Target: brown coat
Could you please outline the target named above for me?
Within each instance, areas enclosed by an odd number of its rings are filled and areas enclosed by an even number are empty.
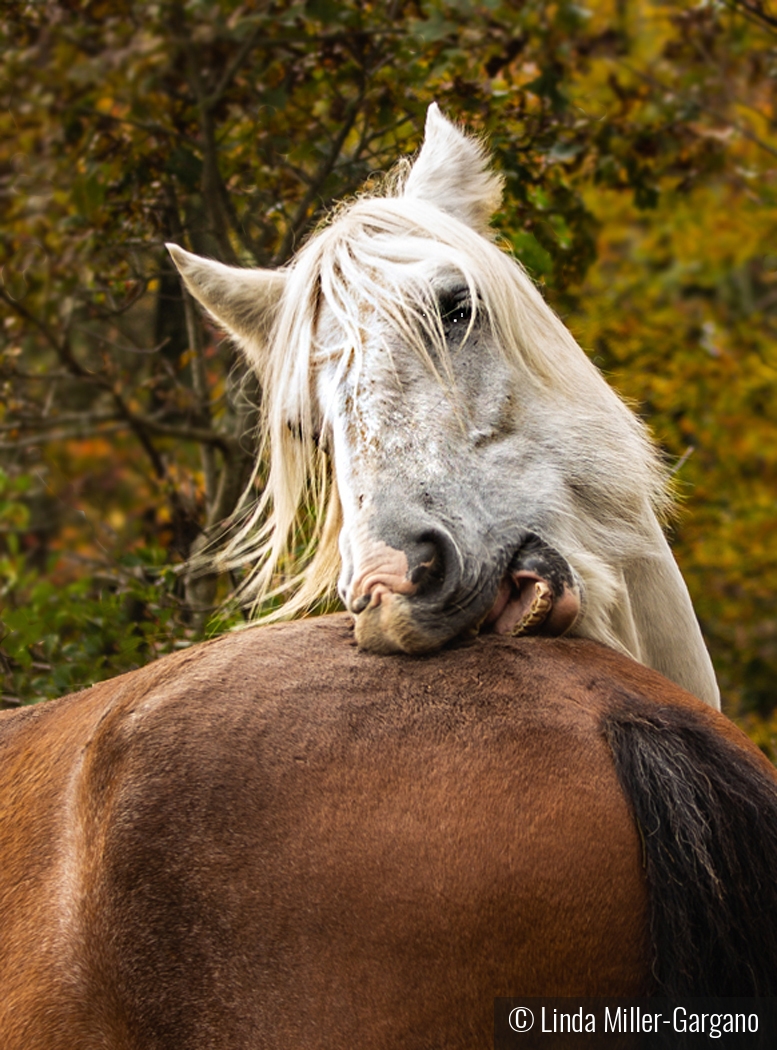
[[[0,717],[0,1046],[5,1050],[206,1050],[491,1047],[494,996],[554,994],[638,995],[652,988],[648,900],[640,839],[615,769],[602,721],[630,692],[674,705],[735,744],[772,787],[770,767],[724,718],[645,668],[587,641],[483,637],[471,645],[424,658],[375,656],[357,650],[347,618],[336,616],[233,633],[64,699]]]

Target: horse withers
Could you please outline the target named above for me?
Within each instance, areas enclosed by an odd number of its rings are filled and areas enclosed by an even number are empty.
[[[339,615],[236,632],[72,696],[0,717],[0,1045],[5,1050],[251,1050],[261,1047],[474,1050],[491,1046],[496,995],[777,995],[777,784],[772,767],[729,721],[655,673],[591,641],[483,635],[469,644],[425,657],[375,655],[357,648],[348,616]]]
[[[260,378],[270,468],[256,512],[235,532],[217,564],[250,570],[249,592],[259,601],[274,591],[290,595],[284,613],[301,611],[335,588],[354,617],[357,641],[368,651],[422,653],[474,632],[572,634],[596,639],[658,670],[713,706],[720,706],[715,677],[687,591],[660,527],[668,506],[666,474],[642,424],[606,383],[516,261],[497,247],[487,225],[501,198],[501,178],[491,171],[482,145],[457,129],[433,105],[428,112],[424,143],[414,163],[403,162],[378,191],[339,209],[283,270],[234,269],[169,246],[188,289],[238,342]],[[299,553],[299,516],[311,513],[318,524],[309,548]],[[537,551],[555,551],[568,569],[555,577]]]

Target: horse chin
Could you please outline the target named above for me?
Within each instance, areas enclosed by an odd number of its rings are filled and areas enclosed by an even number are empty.
[[[373,653],[386,655],[395,653],[418,654],[432,651],[442,644],[439,640],[430,638],[428,632],[423,631],[414,620],[409,602],[400,595],[392,594],[384,594],[379,602],[366,608],[355,617],[355,635],[358,646],[362,649]]]
[[[434,619],[426,609],[427,617],[420,617],[417,605],[413,600],[401,595],[388,593],[382,596],[380,602],[369,607],[355,616],[355,637],[359,648],[369,652],[384,655],[402,653],[410,655],[418,655],[433,652],[452,640],[468,633],[473,635],[477,633],[477,625],[466,626],[446,619],[442,616]]]

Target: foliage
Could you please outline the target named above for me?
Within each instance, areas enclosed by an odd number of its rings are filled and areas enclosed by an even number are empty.
[[[3,603],[3,619],[0,637],[0,670],[5,673],[5,691],[0,700],[13,707],[21,696],[28,702],[67,693],[136,667],[169,652],[186,647],[215,630],[231,626],[229,621],[215,615],[202,629],[193,627],[175,594],[175,572],[168,562],[167,551],[159,547],[143,546],[134,553],[118,553],[109,566],[49,555],[42,568],[28,559],[19,546],[29,520],[28,507],[23,500],[29,489],[25,475],[14,484],[0,471],[0,528],[5,530],[5,551],[0,554],[0,599]]]
[[[777,460],[777,353],[773,304],[777,301],[777,257],[770,253],[777,237],[777,210],[772,203],[737,198],[736,187],[718,185],[696,193],[693,200],[669,200],[645,220],[609,201],[608,237],[603,237],[600,260],[580,291],[589,305],[576,330],[621,390],[639,402],[677,470],[674,477],[681,510],[672,525],[673,546],[684,571],[731,709],[766,714],[773,708],[777,642],[774,601],[777,590],[777,545],[775,539]]]
[[[0,518],[6,694],[27,702],[120,671],[201,636],[231,581],[188,575],[184,561],[214,538],[219,521],[239,512],[254,453],[251,435],[257,397],[234,356],[185,299],[162,246],[168,239],[229,263],[281,265],[331,205],[417,146],[429,101],[487,136],[508,182],[498,228],[594,357],[651,423],[677,473],[683,508],[673,527],[677,551],[732,707],[765,719],[772,709],[777,655],[775,505],[777,462],[774,335],[777,315],[775,79],[777,75],[777,19],[769,3],[714,0],[696,4],[635,0],[388,0],[110,1],[6,4],[1,28],[0,178],[3,333],[0,339],[0,460],[5,472]]]

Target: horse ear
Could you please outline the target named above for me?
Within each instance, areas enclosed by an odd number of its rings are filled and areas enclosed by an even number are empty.
[[[167,248],[188,290],[226,331],[237,341],[252,366],[259,367],[263,361],[263,350],[268,338],[275,310],[285,287],[286,279],[283,271],[231,267],[190,253],[175,245],[168,243]]]
[[[489,169],[489,157],[483,145],[475,139],[463,133],[442,115],[436,103],[432,103],[427,110],[424,142],[404,184],[403,196],[426,201],[464,221],[479,232],[487,232],[492,214],[500,207],[503,185],[503,178]]]

